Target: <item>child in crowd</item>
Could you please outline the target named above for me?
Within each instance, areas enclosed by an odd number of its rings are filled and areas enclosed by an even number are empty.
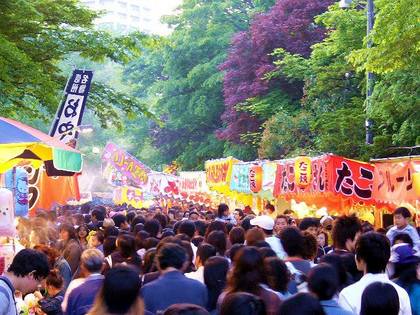
[[[57,269],[55,269],[50,271],[50,272],[46,279],[46,290],[47,294],[43,296],[39,291],[34,292],[35,297],[38,299],[38,307],[37,314],[58,315],[62,314],[61,304],[63,300],[63,285],[64,281]]]

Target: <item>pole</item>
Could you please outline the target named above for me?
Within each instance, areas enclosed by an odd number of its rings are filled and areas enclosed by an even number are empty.
[[[372,72],[367,71],[367,76],[366,99],[366,120],[365,124],[366,128],[366,144],[373,144],[373,137],[372,128],[373,122],[369,118],[369,111],[371,108],[371,96],[373,91],[374,83],[374,76]],[[374,22],[374,4],[373,0],[367,0],[367,39],[368,37],[367,46],[368,49],[372,47],[372,41],[370,37],[370,34],[373,28]]]

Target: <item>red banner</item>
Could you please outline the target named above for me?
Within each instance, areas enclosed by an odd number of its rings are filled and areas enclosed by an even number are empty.
[[[416,190],[416,174],[420,173],[420,159],[417,160],[413,160],[394,162],[381,162],[375,163],[375,178],[377,178],[377,182],[374,188],[374,193],[373,191],[374,198],[380,202],[391,204],[397,206],[404,201],[415,205],[416,201],[420,201],[420,194]]]
[[[274,196],[299,201],[304,201],[310,204],[340,208],[347,204],[362,202],[366,204],[373,203],[374,168],[373,165],[332,155],[326,155],[318,157],[311,158],[310,163],[311,167],[307,185],[299,185],[296,181],[296,173],[300,171],[296,170],[296,159],[278,162],[274,192]]]

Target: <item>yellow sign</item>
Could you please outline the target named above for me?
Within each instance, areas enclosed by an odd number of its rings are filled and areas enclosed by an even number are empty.
[[[298,157],[295,161],[295,182],[298,187],[304,188],[310,185],[311,179],[311,159],[308,157]]]

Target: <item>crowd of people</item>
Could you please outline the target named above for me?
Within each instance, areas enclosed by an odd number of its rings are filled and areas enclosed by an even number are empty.
[[[64,206],[55,212],[39,212],[33,219],[20,218],[17,228],[19,242],[24,248],[17,252],[11,264],[0,278],[0,315],[21,314],[20,301],[30,294],[35,301],[29,311],[33,314],[59,315],[154,314],[175,315],[210,314],[233,315],[303,315],[307,314],[346,315],[354,314],[369,315],[420,315],[420,242],[418,230],[409,223],[412,215],[404,206],[393,211],[394,226],[375,230],[373,226],[354,215],[316,218],[309,217],[299,220],[290,209],[279,215],[271,203],[258,216],[249,208],[232,210],[225,204],[220,204],[217,210],[198,208],[192,205],[185,209],[174,208],[164,211],[158,207],[136,209],[126,206],[84,204],[80,207]]]

